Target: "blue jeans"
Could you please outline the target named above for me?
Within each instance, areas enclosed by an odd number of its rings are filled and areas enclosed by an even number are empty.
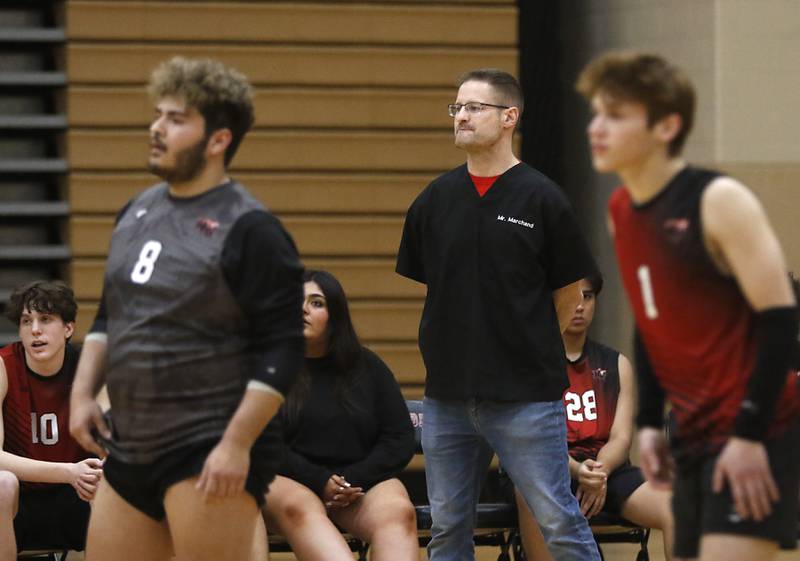
[[[461,561],[474,560],[473,530],[480,487],[492,457],[492,451],[496,452],[503,467],[534,513],[552,555],[556,561],[599,561],[600,557],[590,529],[570,489],[564,408],[561,400],[549,402],[497,402],[474,399],[464,400],[441,400],[425,397],[423,406],[424,420],[422,435],[427,485],[433,522],[428,550],[429,561]]]

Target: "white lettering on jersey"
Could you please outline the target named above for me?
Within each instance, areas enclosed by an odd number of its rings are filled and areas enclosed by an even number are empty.
[[[35,444],[41,443],[45,445],[54,445],[58,443],[59,439],[59,433],[57,417],[55,413],[46,413],[40,416],[37,423],[37,413],[31,411],[31,425],[32,443]]]
[[[155,265],[157,259],[162,249],[162,244],[154,239],[146,242],[140,252],[139,257],[131,273],[131,280],[135,283],[140,284],[144,284],[151,278]]]
[[[576,422],[591,421],[597,419],[597,411],[595,391],[593,389],[585,392],[581,395],[573,392],[567,392],[564,396],[565,406],[568,420]]]
[[[655,302],[651,279],[650,270],[647,265],[641,265],[637,270],[637,275],[640,285],[641,293],[646,317],[649,319],[656,319],[659,315]]]

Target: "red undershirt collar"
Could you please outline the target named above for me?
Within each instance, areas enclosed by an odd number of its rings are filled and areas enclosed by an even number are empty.
[[[469,173],[471,179],[480,197],[484,196],[500,176],[499,175],[487,177],[483,177],[472,175],[474,174]]]

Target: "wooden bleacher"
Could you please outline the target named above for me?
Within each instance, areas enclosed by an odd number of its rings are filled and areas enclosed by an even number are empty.
[[[21,0],[6,0],[0,4],[0,132],[2,139],[0,143],[0,312],[4,309],[13,287],[36,278],[60,277],[71,254],[62,236],[70,207],[61,198],[62,185],[67,163],[63,156],[63,139],[68,123],[61,101],[67,80],[57,56],[63,50],[66,34],[57,17],[53,2],[25,2]],[[18,338],[17,327],[0,315],[0,347]]]
[[[425,288],[394,274],[394,261],[406,209],[418,192],[436,175],[464,161],[464,155],[452,146],[452,123],[445,106],[453,99],[456,76],[480,65],[517,70],[517,9],[514,1],[366,2],[174,2],[71,0],[66,3],[68,132],[71,263],[71,278],[81,305],[77,332],[80,339],[89,326],[100,295],[105,258],[115,213],[135,194],[156,181],[144,171],[147,130],[153,107],[143,88],[156,63],[175,54],[217,57],[247,74],[255,86],[257,122],[235,158],[231,174],[243,182],[280,217],[296,241],[307,266],[332,270],[342,281],[351,301],[354,320],[363,340],[389,363],[408,397],[420,396],[425,374],[415,341]]]

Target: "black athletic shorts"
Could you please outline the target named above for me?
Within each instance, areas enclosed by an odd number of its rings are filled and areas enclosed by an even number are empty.
[[[202,443],[188,446],[154,462],[146,464],[131,464],[120,461],[109,455],[104,464],[104,477],[115,491],[128,503],[153,519],[160,520],[165,519],[164,498],[168,489],[174,484],[197,476],[201,473],[206,459],[218,442]],[[245,482],[245,490],[253,497],[260,508],[264,503],[264,497],[269,484],[274,478],[279,458],[280,442],[276,440],[266,453],[263,447],[251,451],[249,472]]]
[[[609,476],[607,482],[607,491],[605,503],[601,511],[617,516],[621,517],[623,504],[645,481],[640,468],[629,464],[624,464],[613,471]],[[572,491],[574,495],[577,491],[578,481],[574,479],[572,481]]]
[[[780,437],[766,443],[771,469],[780,493],[780,501],[773,504],[773,512],[761,522],[740,519],[734,507],[734,503],[727,485],[721,493],[712,492],[712,477],[717,455],[698,462],[692,467],[678,469],[673,487],[673,511],[675,519],[675,544],[674,553],[676,557],[692,558],[698,556],[700,539],[703,534],[717,533],[750,536],[777,542],[782,549],[793,549],[797,547],[798,515],[798,495],[800,489],[800,422],[795,422],[794,426]]]
[[[27,489],[21,486],[20,490],[18,511],[14,521],[14,528],[18,550],[29,549],[66,549],[80,551],[84,550],[90,510],[89,503],[81,499],[71,485],[59,484],[50,489]]]

